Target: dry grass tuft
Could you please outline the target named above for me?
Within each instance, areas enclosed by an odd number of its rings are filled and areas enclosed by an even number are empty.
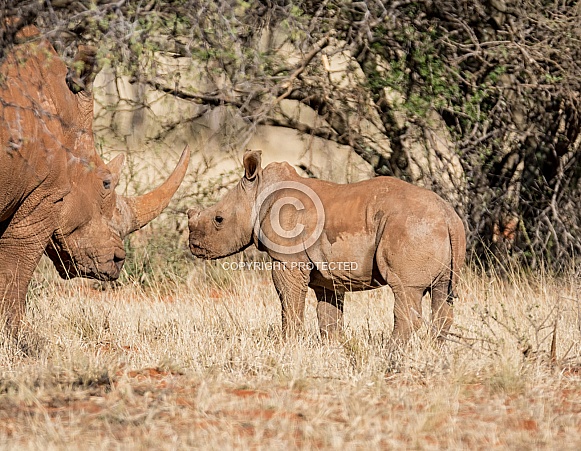
[[[343,343],[321,344],[317,332],[314,295],[309,294],[305,338],[285,342],[280,335],[280,308],[268,273],[249,271],[226,271],[218,264],[196,262],[180,274],[156,275],[145,285],[128,276],[122,286],[102,288],[89,281],[60,282],[47,268],[38,271],[29,298],[25,348],[3,339],[0,349],[0,449],[98,449],[127,448],[180,449],[187,447],[210,449],[343,449],[406,448],[439,449],[530,448],[579,449],[581,445],[581,309],[578,279],[512,271],[507,278],[481,276],[465,271],[459,291],[463,298],[456,304],[454,333],[442,350],[429,341],[427,327],[421,329],[406,352],[397,357],[388,355],[387,346],[392,324],[393,299],[388,289],[350,295],[346,304],[347,340]]]

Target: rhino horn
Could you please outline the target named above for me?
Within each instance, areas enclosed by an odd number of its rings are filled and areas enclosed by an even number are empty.
[[[172,173],[164,183],[152,191],[144,195],[136,197],[117,196],[117,206],[122,218],[119,234],[123,237],[143,227],[160,214],[167,206],[180,185],[186,173],[188,167],[190,156],[190,151],[188,146],[186,146],[176,167]]]

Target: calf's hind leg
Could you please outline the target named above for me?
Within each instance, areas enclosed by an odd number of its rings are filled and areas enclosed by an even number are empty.
[[[343,310],[345,293],[335,291],[320,287],[315,287],[314,290],[318,301],[317,308],[317,314],[321,337],[323,340],[332,339],[341,339],[343,330]]]
[[[412,334],[421,326],[421,303],[424,291],[423,288],[404,286],[398,279],[391,281],[390,285],[393,291],[395,300],[394,303],[394,328],[392,336],[392,341],[397,345],[401,345],[407,343]]]
[[[454,294],[449,291],[449,279],[435,284],[431,291],[432,326],[434,335],[439,341],[443,342],[446,337],[453,322],[453,306]]]

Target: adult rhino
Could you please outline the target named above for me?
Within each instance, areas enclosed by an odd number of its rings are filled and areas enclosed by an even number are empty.
[[[217,204],[203,211],[189,209],[189,247],[195,256],[210,259],[225,257],[244,249],[253,243],[272,257],[272,278],[282,305],[282,325],[285,336],[299,328],[303,320],[307,286],[314,290],[318,301],[317,314],[322,338],[340,335],[343,324],[344,292],[366,290],[389,285],[395,295],[393,342],[405,343],[421,323],[421,300],[426,291],[431,293],[432,320],[439,339],[446,335],[453,321],[452,305],[458,282],[458,272],[464,264],[466,242],[463,223],[452,207],[434,193],[392,177],[380,177],[352,184],[342,185],[310,178],[303,178],[287,163],[272,163],[261,170],[261,151],[249,151],[244,156],[244,175],[240,182]]]
[[[50,257],[63,278],[80,276],[104,280],[113,280],[119,276],[125,257],[123,237],[142,227],[161,213],[183,180],[189,160],[189,150],[185,150],[174,172],[160,187],[140,197],[124,197],[114,193],[124,160],[120,156],[106,165],[95,152],[92,127],[93,113],[93,99],[90,90],[93,77],[94,50],[88,47],[79,48],[73,71],[67,75],[67,68],[47,41],[40,38],[38,30],[27,26],[18,36],[20,41],[5,58],[0,69],[0,319],[7,324],[10,332],[17,332],[24,311],[27,288],[33,272],[44,251]]]

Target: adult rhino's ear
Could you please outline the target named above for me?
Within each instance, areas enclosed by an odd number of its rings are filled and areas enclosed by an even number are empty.
[[[106,165],[111,173],[112,177],[111,182],[115,188],[118,184],[120,177],[121,171],[124,165],[125,156],[122,153],[112,160]]]
[[[262,150],[247,150],[243,158],[243,162],[245,170],[245,174],[244,177],[249,181],[253,181],[260,173],[262,169],[261,166],[261,158]]]
[[[93,83],[97,70],[97,57],[96,59],[97,49],[93,46],[83,45],[79,45],[77,52],[71,67],[69,69],[66,78],[67,85],[72,92],[76,94],[82,91],[91,92]]]

